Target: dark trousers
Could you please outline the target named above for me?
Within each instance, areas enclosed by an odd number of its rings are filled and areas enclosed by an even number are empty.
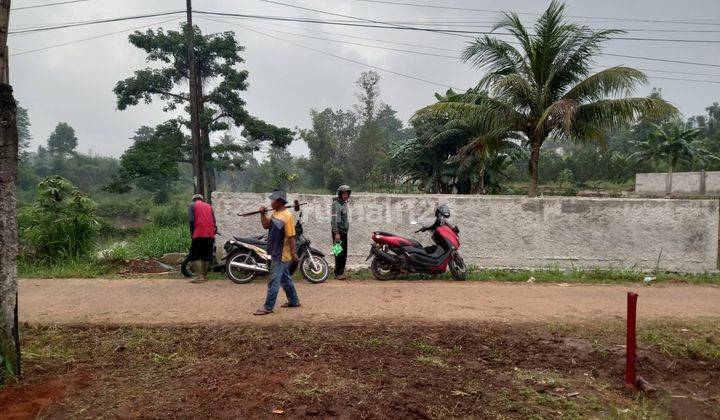
[[[339,231],[339,234],[341,239],[342,251],[340,254],[335,256],[335,276],[339,276],[343,274],[345,270],[347,257],[348,243],[348,236],[346,232]],[[335,243],[335,236],[333,233],[333,243]]]

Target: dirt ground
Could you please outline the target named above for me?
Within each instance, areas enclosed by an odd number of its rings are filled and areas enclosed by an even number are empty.
[[[222,326],[56,326],[22,325],[26,380],[0,388],[0,417],[7,419],[44,418],[277,418],[317,417],[326,418],[579,418],[720,418],[720,355],[699,350],[675,353],[686,343],[702,344],[720,337],[715,324],[665,323],[644,327],[640,335],[640,372],[656,389],[647,397],[623,386],[622,321],[586,324],[533,324],[463,323],[439,325],[336,325],[251,326],[238,324]],[[675,337],[672,345],[653,336]]]
[[[679,285],[580,285],[435,281],[395,282],[358,281],[317,284],[298,283],[302,308],[280,309],[270,316],[254,317],[250,313],[262,303],[266,285],[260,281],[242,286],[218,280],[196,285],[183,280],[137,279],[111,280],[21,280],[19,289],[24,378],[0,388],[0,419],[60,418],[524,418],[720,418],[720,287]],[[639,372],[655,389],[647,395],[626,388],[623,382],[626,292],[639,292]]]
[[[226,280],[216,280],[201,284],[190,284],[187,280],[133,279],[114,280],[86,279],[59,279],[55,280],[21,280],[19,286],[20,319],[34,323],[86,323],[139,325],[238,322],[264,325],[291,322],[341,322],[377,320],[396,323],[425,321],[431,322],[477,321],[527,322],[565,320],[608,319],[626,316],[626,293],[633,290],[639,294],[638,314],[641,320],[672,317],[677,318],[720,317],[720,287],[691,285],[587,285],[430,281],[406,281],[392,282],[362,281],[346,282],[328,281],[320,286],[298,281],[298,290],[303,306],[292,310],[277,310],[275,314],[263,317],[254,317],[250,314],[264,303],[266,284],[262,279],[246,285],[237,285]],[[284,301],[284,294],[280,292],[277,306]]]

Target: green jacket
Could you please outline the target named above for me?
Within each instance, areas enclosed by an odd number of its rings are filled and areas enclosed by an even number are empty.
[[[334,198],[331,209],[332,216],[331,221],[332,232],[335,233],[340,232],[347,233],[349,229],[349,222],[348,207],[347,203],[343,201],[338,198]]]

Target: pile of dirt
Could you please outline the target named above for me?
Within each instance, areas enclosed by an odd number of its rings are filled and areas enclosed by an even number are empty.
[[[0,391],[0,408],[33,415],[42,408],[42,416],[175,418],[212,417],[264,418],[275,415],[362,418],[531,417],[614,417],[645,418],[665,415],[698,418],[720,417],[720,361],[693,356],[671,358],[649,345],[640,351],[640,371],[657,390],[645,398],[623,385],[623,351],[621,334],[589,336],[585,328],[559,329],[546,325],[487,324],[422,326],[404,325],[250,327],[241,325],[193,327],[23,326],[25,348],[39,349],[26,363],[26,380]],[[45,405],[30,405],[44,389],[64,378],[74,384],[53,395]],[[82,381],[71,382],[83,372],[91,372]]]
[[[163,274],[168,273],[172,270],[167,266],[155,260],[139,260],[136,259],[132,260],[126,260],[121,264],[121,268],[118,272],[118,274],[128,275],[137,274]]]

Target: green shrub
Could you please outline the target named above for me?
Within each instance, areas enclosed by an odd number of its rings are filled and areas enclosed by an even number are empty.
[[[163,254],[173,252],[188,252],[191,240],[189,230],[186,226],[166,227],[161,227],[152,225],[143,229],[138,237],[134,239],[129,248],[130,256],[134,258],[147,259],[161,257]]]
[[[90,198],[80,193],[72,183],[60,176],[52,176],[46,178],[38,184],[35,197],[31,205],[25,207],[20,211],[18,220],[20,241],[22,248],[21,256],[38,260],[52,260],[83,257],[87,254],[100,227],[99,221],[95,215],[96,205]]]
[[[153,225],[160,227],[171,227],[188,226],[188,216],[187,207],[177,202],[166,205],[157,206],[150,210],[149,218]]]

